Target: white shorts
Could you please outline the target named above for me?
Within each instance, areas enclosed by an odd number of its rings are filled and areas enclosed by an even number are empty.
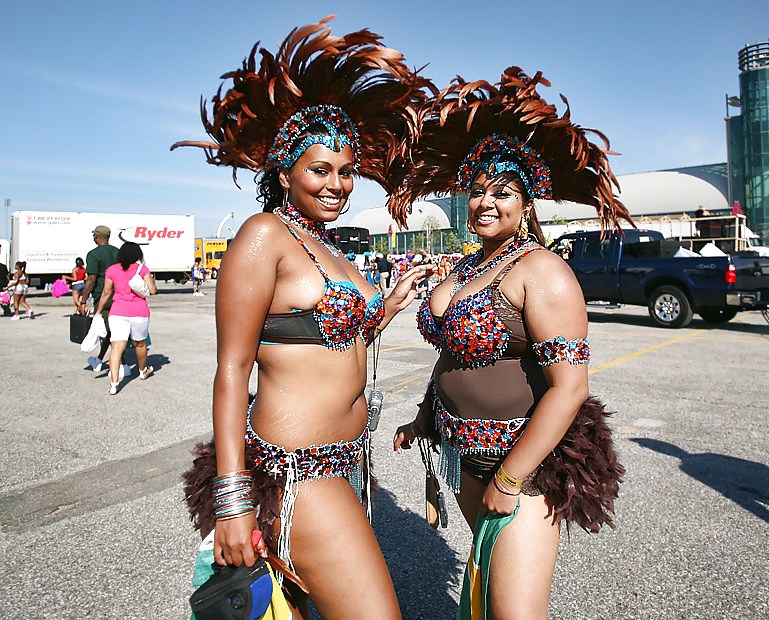
[[[22,295],[26,295],[28,292],[28,285],[26,284],[17,284],[14,288],[13,293],[14,291],[14,294]]]
[[[110,342],[122,341],[126,341],[130,338],[135,341],[140,341],[144,340],[148,337],[149,323],[149,317],[130,317],[111,315],[108,318],[109,329],[111,333]]]

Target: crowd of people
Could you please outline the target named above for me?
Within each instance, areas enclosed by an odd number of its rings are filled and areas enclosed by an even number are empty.
[[[379,293],[384,294],[400,280],[401,276],[414,267],[420,265],[430,265],[435,268],[425,284],[430,289],[445,279],[463,256],[460,254],[444,254],[430,255],[424,250],[419,250],[402,254],[365,253],[360,255],[348,254],[348,259],[355,264],[360,272]]]

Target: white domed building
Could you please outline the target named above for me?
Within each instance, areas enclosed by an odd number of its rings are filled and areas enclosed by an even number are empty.
[[[671,222],[669,231],[662,230],[663,234],[670,236],[677,234],[676,227],[685,226],[700,206],[714,215],[728,215],[732,209],[727,200],[727,168],[726,163],[623,175],[617,177],[621,190],[619,197],[627,207],[637,226],[654,221],[658,227],[660,223]],[[456,242],[476,241],[466,228],[467,210],[467,196],[460,195],[450,198],[433,199],[415,202],[408,220],[408,231],[401,231],[384,207],[369,209],[356,214],[350,225],[369,229],[372,248],[389,241],[390,252],[401,253],[425,248],[432,252],[453,251],[446,246],[456,247]],[[546,236],[554,238],[566,231],[585,229],[598,225],[595,208],[575,203],[536,200],[537,214]]]

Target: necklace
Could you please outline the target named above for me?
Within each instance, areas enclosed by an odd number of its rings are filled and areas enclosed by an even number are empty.
[[[325,223],[309,218],[290,203],[286,203],[273,212],[286,223],[291,223],[306,232],[325,246],[333,256],[337,257],[341,255],[341,250],[334,245],[326,228]]]
[[[481,265],[485,257],[483,247],[472,254],[455,269],[455,282],[452,291],[452,298],[463,287],[468,283],[486,273],[492,269],[500,263],[519,251],[535,243],[530,239],[525,237],[515,239],[506,246],[500,253],[488,260],[485,264]]]

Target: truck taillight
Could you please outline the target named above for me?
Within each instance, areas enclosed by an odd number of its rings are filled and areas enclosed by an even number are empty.
[[[734,265],[730,263],[728,266],[726,271],[724,275],[725,283],[731,285],[736,284],[736,269]]]

